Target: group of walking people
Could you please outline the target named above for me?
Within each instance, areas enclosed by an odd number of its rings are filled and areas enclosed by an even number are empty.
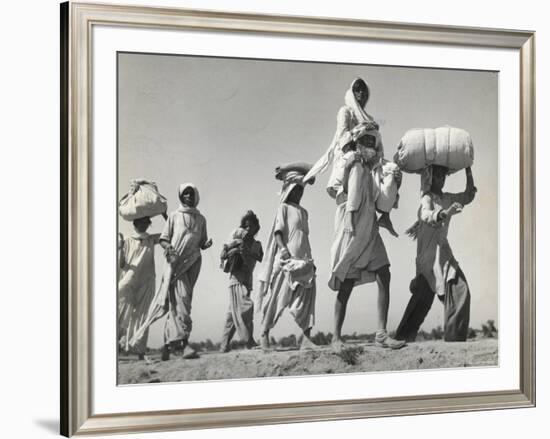
[[[308,211],[300,204],[305,188],[332,165],[327,191],[336,204],[334,240],[330,250],[330,274],[327,286],[335,292],[333,348],[339,350],[345,348],[342,332],[348,302],[354,287],[376,281],[378,288],[376,346],[397,349],[414,340],[436,296],[443,302],[445,341],[463,341],[467,337],[470,307],[470,293],[465,277],[456,260],[447,239],[450,219],[474,199],[476,190],[470,168],[466,169],[466,189],[458,194],[442,192],[448,169],[437,165],[426,166],[421,175],[421,197],[417,221],[406,233],[417,240],[416,275],[410,285],[411,297],[394,337],[389,336],[387,324],[390,296],[390,263],[379,229],[383,227],[397,237],[390,218],[391,207],[396,207],[398,198],[389,207],[377,202],[381,197],[380,182],[388,172],[398,188],[403,177],[399,168],[386,160],[378,124],[365,110],[371,92],[365,81],[360,78],[354,80],[345,95],[345,102],[338,112],[336,132],[326,152],[313,166],[303,162],[277,166],[275,178],[282,182],[279,204],[269,233],[265,251],[256,237],[261,225],[254,211],[247,211],[223,248],[220,257],[220,265],[229,277],[229,305],[222,334],[221,352],[229,352],[232,338],[236,332],[249,348],[257,347],[253,325],[254,308],[261,313],[260,348],[270,350],[270,331],[287,308],[303,334],[300,349],[316,349],[310,334],[315,323],[316,268],[310,246]],[[213,245],[208,237],[205,218],[198,209],[199,191],[192,183],[180,185],[178,194],[182,206],[167,216],[162,234],[147,234],[150,218],[134,220],[134,235],[119,238],[119,346],[144,358],[149,325],[165,316],[162,360],[168,360],[172,354],[191,359],[198,355],[188,344],[192,327],[191,308],[193,292],[201,267],[201,253]],[[166,262],[159,288],[155,291],[154,248],[158,243],[164,250]],[[259,286],[255,301],[251,298],[254,271],[257,263],[262,263],[259,273]]]

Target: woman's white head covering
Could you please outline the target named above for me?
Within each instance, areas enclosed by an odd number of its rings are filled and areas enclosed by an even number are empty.
[[[373,122],[374,118],[367,113],[364,108],[370,97],[370,88],[366,81],[361,78],[355,78],[346,92],[344,99],[345,105],[351,109],[356,118],[359,123]],[[355,97],[353,90],[353,86],[360,81],[365,84],[367,92],[367,98],[364,106],[361,106]]]
[[[181,203],[181,200],[183,193],[187,188],[191,188],[194,192],[194,205],[190,207],[195,207],[199,204],[200,198],[199,192],[196,186],[192,183],[184,183],[179,186],[178,193],[178,197]]]
[[[374,124],[377,131],[378,126],[374,120],[374,118],[365,111],[364,106],[361,106],[357,101],[353,92],[353,87],[358,81],[362,81],[366,86],[368,95],[365,104],[366,105],[370,96],[370,89],[368,83],[361,78],[355,78],[346,92],[344,98],[345,106],[349,108],[353,113],[356,119],[359,124],[366,123]],[[307,182],[319,174],[325,171],[333,160],[335,149],[339,146],[341,141],[340,137],[340,133],[336,132],[329,147],[323,156],[316,162],[308,173],[304,176],[304,182]]]

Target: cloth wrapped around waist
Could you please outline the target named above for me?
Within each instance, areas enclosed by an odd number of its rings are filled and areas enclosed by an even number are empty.
[[[315,266],[312,259],[306,260],[294,258],[280,261],[281,268],[289,277],[289,282],[293,290],[300,286],[307,288],[312,287],[315,281]]]

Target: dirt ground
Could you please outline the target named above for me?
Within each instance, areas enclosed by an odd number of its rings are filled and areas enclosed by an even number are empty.
[[[368,343],[355,343],[340,353],[336,353],[329,346],[321,347],[314,351],[280,350],[265,353],[260,350],[237,350],[226,353],[202,353],[200,358],[187,360],[176,358],[162,362],[157,354],[148,361],[140,361],[130,358],[120,358],[119,363],[119,385],[129,384],[228,379],[348,373],[444,368],[496,366],[498,362],[498,339],[483,339],[474,341],[448,343],[441,341],[427,341],[411,343],[399,350],[392,350],[380,348]]]

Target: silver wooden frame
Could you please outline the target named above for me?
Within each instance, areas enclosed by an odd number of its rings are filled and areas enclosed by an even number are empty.
[[[75,3],[61,4],[61,297],[61,433],[67,436],[76,435],[191,429],[328,420],[525,407],[535,406],[535,32],[302,17],[247,14],[178,9]],[[373,399],[345,400],[147,412],[98,414],[92,413],[91,376],[91,250],[91,176],[90,172],[91,140],[91,33],[93,26],[98,24],[112,26],[133,26],[153,28],[198,29],[328,37],[336,39],[347,38],[514,49],[520,55],[520,189],[520,303],[520,388],[501,391]]]

